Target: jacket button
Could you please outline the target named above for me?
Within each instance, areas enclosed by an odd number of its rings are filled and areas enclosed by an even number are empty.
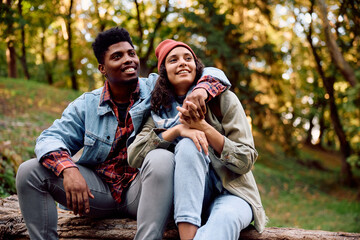
[[[110,136],[107,136],[108,141],[110,138]]]

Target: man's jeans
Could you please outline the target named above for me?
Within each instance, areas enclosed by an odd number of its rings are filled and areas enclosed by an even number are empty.
[[[194,239],[201,240],[217,240],[222,239],[231,240],[235,240],[239,239],[240,231],[248,226],[252,222],[253,214],[250,205],[241,198],[230,193],[222,187],[222,185],[215,172],[211,167],[209,157],[197,150],[194,143],[189,138],[184,138],[176,145],[175,152],[174,198],[174,217],[176,223],[185,222],[198,226],[199,228]],[[202,227],[202,219],[204,224]]]
[[[87,183],[90,190],[95,197],[94,199],[89,198],[90,202],[90,210],[89,217],[129,217],[137,219],[138,228],[135,239],[161,239],[172,207],[173,199],[173,188],[174,156],[171,152],[161,149],[157,149],[150,152],[145,159],[140,172],[123,195],[123,200],[120,205],[114,201],[109,188],[94,171],[84,166],[78,165],[80,171]],[[17,191],[19,199],[20,208],[27,226],[31,239],[58,239],[57,228],[57,221],[58,219],[55,201],[66,206],[66,196],[63,186],[63,179],[44,167],[35,158],[22,163],[18,171],[16,179]]]

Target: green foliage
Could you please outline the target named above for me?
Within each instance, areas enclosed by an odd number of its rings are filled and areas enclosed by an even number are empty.
[[[34,157],[34,148],[36,139],[44,129],[48,127],[55,119],[60,117],[62,112],[70,102],[80,95],[80,92],[58,89],[32,81],[27,81],[19,79],[0,78],[0,164],[0,177],[1,181],[0,188],[0,196],[2,196],[15,193],[15,181],[14,177],[18,167],[22,162]]]
[[[317,229],[333,231],[360,232],[360,226],[357,224],[360,219],[360,203],[357,196],[360,192],[356,189],[347,188],[340,185],[338,179],[340,168],[340,157],[338,154],[310,148],[306,147],[298,146],[299,157],[291,157],[285,154],[283,148],[275,142],[270,142],[263,136],[255,131],[255,144],[259,153],[259,157],[255,165],[253,170],[267,215],[270,219],[268,226],[277,227],[294,227],[308,229]],[[360,176],[360,171],[356,172],[358,179]]]
[[[16,193],[15,179],[15,175],[14,170],[12,165],[3,159],[3,158],[0,153],[0,159],[1,157],[2,161],[0,161],[0,179],[2,179],[1,183],[0,184],[0,197],[4,197],[8,195],[10,195]]]

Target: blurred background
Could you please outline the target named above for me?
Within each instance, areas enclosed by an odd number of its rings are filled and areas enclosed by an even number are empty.
[[[91,44],[98,33],[115,26],[125,27],[130,33],[141,62],[141,77],[157,71],[154,50],[163,39],[170,38],[188,43],[207,66],[214,66],[223,70],[231,81],[233,90],[241,101],[252,125],[255,142],[259,155],[254,172],[267,214],[270,218],[269,226],[360,232],[360,95],[360,0],[354,0],[213,0],[207,1],[173,0],[169,1],[139,0],[127,1],[103,0],[2,0],[0,9],[0,197],[16,193],[14,177],[20,163],[35,156],[33,152],[36,138],[54,119],[59,118],[67,104],[85,91],[90,91],[103,85],[104,80],[97,69],[97,62],[92,51]]]

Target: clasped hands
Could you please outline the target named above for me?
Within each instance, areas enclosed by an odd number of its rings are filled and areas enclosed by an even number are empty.
[[[209,144],[206,136],[205,131],[208,126],[207,122],[205,121],[206,105],[205,101],[209,95],[205,89],[200,88],[196,89],[190,94],[185,99],[182,107],[176,107],[179,112],[180,122],[182,124],[181,129],[181,136],[190,138],[194,143],[199,151],[203,150],[206,155],[208,155],[208,148]]]

